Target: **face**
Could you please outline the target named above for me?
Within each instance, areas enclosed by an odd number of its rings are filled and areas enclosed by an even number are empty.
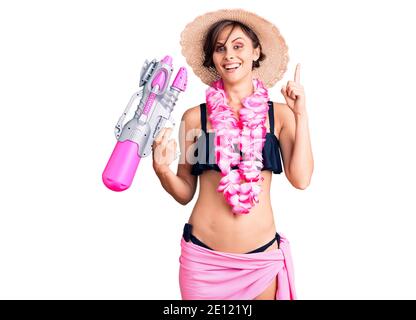
[[[252,63],[260,57],[260,48],[254,49],[251,39],[243,32],[239,26],[236,26],[231,33],[232,25],[223,29],[220,33],[214,50],[213,57],[214,64],[218,73],[223,80],[232,84],[239,82],[243,79],[252,79]]]

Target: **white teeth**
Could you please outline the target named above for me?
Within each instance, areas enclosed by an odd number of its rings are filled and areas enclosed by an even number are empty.
[[[228,70],[230,69],[237,68],[242,64],[238,63],[233,63],[235,64],[230,64],[223,67]]]

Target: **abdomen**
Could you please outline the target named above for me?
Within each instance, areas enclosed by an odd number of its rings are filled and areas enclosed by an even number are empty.
[[[193,225],[193,234],[212,249],[225,252],[242,253],[248,252],[257,248],[270,241],[275,236],[276,230],[273,212],[270,200],[270,194],[271,172],[262,170],[261,175],[265,178],[261,184],[262,191],[259,196],[259,202],[251,210],[249,214],[235,214],[231,212],[231,207],[226,201],[222,193],[216,191],[219,182],[221,178],[221,173],[211,170],[203,173],[200,177],[200,186],[198,198],[188,222]]]

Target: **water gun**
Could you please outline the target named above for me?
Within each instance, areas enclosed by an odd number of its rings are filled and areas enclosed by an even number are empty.
[[[173,109],[181,92],[185,91],[187,83],[187,70],[183,67],[180,68],[170,88],[168,87],[173,70],[171,57],[167,55],[160,61],[154,59],[149,63],[147,59],[142,68],[139,87],[143,87],[139,91],[134,93],[115,127],[115,136],[118,141],[102,174],[103,183],[111,190],[116,191],[124,191],[130,187],[141,159],[150,155],[153,142],[168,119],[175,127],[175,122],[171,115]],[[123,124],[125,118],[132,105],[140,98],[140,101],[136,110],[133,118],[125,124]]]

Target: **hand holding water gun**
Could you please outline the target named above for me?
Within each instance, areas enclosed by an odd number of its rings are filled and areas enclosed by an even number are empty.
[[[172,57],[166,56],[160,61],[153,60],[150,62],[146,61],[142,69],[139,86],[144,88],[133,94],[127,106],[115,127],[115,135],[118,141],[104,170],[102,177],[104,184],[110,189],[114,191],[123,191],[130,187],[136,172],[139,163],[142,158],[150,155],[153,142],[158,136],[168,119],[175,126],[171,113],[176,103],[180,92],[185,91],[187,83],[187,73],[184,67],[180,68],[170,88],[168,88],[169,82],[173,71],[172,64]],[[140,98],[137,109],[132,119],[123,125],[124,120],[133,103]]]
[[[178,154],[177,149],[177,143],[175,139],[168,140],[173,130],[172,128],[163,128],[160,132],[159,136],[154,140],[152,148],[153,150],[153,168],[158,176],[163,173],[170,170],[169,167],[171,163],[175,160]]]

